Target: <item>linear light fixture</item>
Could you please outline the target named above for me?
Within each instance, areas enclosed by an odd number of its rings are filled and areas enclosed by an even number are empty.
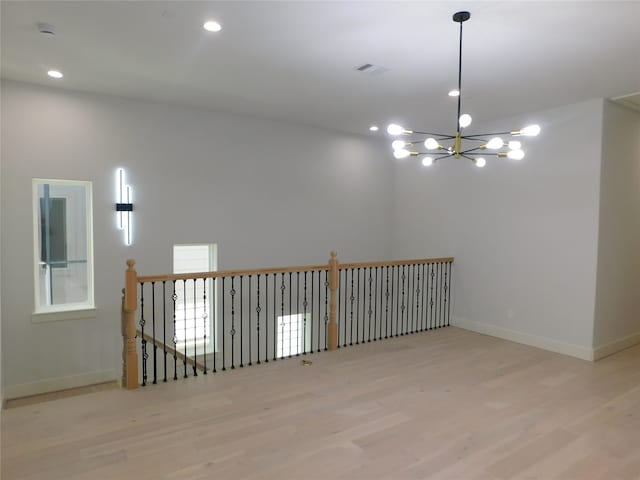
[[[125,173],[123,168],[118,168],[116,172],[116,201],[117,223],[118,229],[123,230],[124,236],[124,241],[127,246],[132,245],[132,214],[133,210],[132,195],[132,191],[131,186],[125,184]]]
[[[462,112],[462,37],[463,23],[469,19],[471,15],[468,11],[458,11],[453,16],[453,21],[460,24],[459,35],[458,88],[449,92],[449,96],[457,99],[456,133],[454,135],[410,130],[396,124],[390,124],[387,129],[388,134],[395,136],[410,136],[417,135],[429,137],[410,141],[397,140],[392,143],[395,158],[400,159],[412,156],[424,156],[421,163],[425,166],[430,166],[439,160],[451,157],[462,158],[472,161],[476,166],[481,168],[486,165],[485,156],[505,157],[515,160],[521,160],[525,155],[520,141],[514,140],[505,142],[502,136],[537,136],[540,132],[540,125],[530,125],[520,129],[512,131],[466,135],[462,133],[472,124],[472,117],[468,114]],[[421,144],[427,151],[413,150]]]

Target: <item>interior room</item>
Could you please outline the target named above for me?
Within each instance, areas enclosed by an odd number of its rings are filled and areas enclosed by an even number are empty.
[[[0,399],[2,403],[2,477],[10,479],[132,478],[263,478],[640,479],[640,78],[640,2],[435,1],[1,1],[0,6],[0,186]]]

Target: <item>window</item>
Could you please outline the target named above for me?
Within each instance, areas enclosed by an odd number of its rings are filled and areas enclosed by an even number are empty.
[[[302,353],[311,351],[311,334],[310,313],[306,317],[306,325],[304,313],[291,315],[279,316],[278,321],[277,358],[286,357]]]
[[[200,346],[205,344],[205,331],[207,349],[216,350],[212,344],[213,332],[212,311],[211,307],[218,302],[212,302],[212,287],[213,283],[210,278],[205,281],[198,279],[194,284],[193,280],[182,281],[178,279],[175,284],[176,302],[175,308],[176,316],[176,327],[177,347],[182,348],[191,348],[195,345]],[[216,244],[190,244],[188,245],[173,245],[173,273],[190,273],[215,271],[217,269]]]
[[[92,218],[92,182],[33,179],[34,256],[34,274],[35,314],[75,311],[94,309],[93,273]]]

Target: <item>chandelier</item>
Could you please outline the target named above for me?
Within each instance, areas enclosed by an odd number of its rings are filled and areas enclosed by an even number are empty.
[[[518,137],[523,136],[537,136],[540,132],[540,125],[530,125],[518,130],[468,135],[463,134],[464,130],[472,123],[472,116],[461,111],[462,85],[462,37],[463,23],[470,19],[470,13],[466,11],[461,11],[453,14],[453,21],[460,24],[459,39],[458,88],[449,92],[449,97],[457,97],[457,110],[456,131],[455,135],[410,130],[396,124],[390,124],[387,129],[388,134],[395,136],[429,136],[425,139],[395,140],[392,144],[395,158],[400,159],[412,156],[424,156],[421,163],[425,166],[429,166],[440,160],[451,157],[468,159],[481,168],[486,165],[486,156],[505,157],[515,160],[521,160],[525,155],[520,141],[516,140],[505,141],[502,136]],[[417,151],[423,146],[428,151]]]

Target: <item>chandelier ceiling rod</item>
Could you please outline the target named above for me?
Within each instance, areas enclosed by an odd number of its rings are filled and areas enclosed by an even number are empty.
[[[472,124],[472,119],[470,115],[462,112],[462,57],[463,23],[470,19],[471,14],[467,11],[459,11],[452,16],[453,21],[460,24],[459,31],[458,88],[449,92],[449,96],[457,96],[457,115],[455,135],[410,130],[396,124],[390,124],[387,129],[388,133],[395,136],[428,135],[429,138],[409,141],[397,140],[392,143],[395,157],[399,159],[411,156],[424,156],[422,163],[426,167],[442,159],[451,157],[458,158],[464,158],[471,161],[478,167],[483,167],[487,164],[484,156],[506,157],[516,160],[521,160],[524,156],[524,152],[521,148],[521,142],[516,140],[505,142],[500,136],[504,135],[519,136],[535,136],[539,134],[541,128],[537,125],[530,125],[521,129],[503,132],[463,135],[463,131]],[[408,150],[423,142],[427,152],[414,151]],[[440,144],[440,141],[453,140],[454,144],[447,147]],[[486,152],[486,150],[501,150],[506,144],[508,151]],[[469,142],[482,142],[479,146],[477,143],[463,147],[463,144]],[[435,159],[429,151],[436,151]],[[486,137],[493,137],[487,141]]]
[[[454,14],[453,19],[455,22],[459,22],[460,25],[459,30],[459,51],[458,74],[458,91],[459,93],[457,97],[457,118],[459,119],[461,115],[461,106],[462,90],[461,86],[462,82],[462,49],[463,27],[463,23],[470,18],[470,13],[466,11],[462,11]],[[460,122],[456,121],[456,131],[459,132],[459,123]]]

